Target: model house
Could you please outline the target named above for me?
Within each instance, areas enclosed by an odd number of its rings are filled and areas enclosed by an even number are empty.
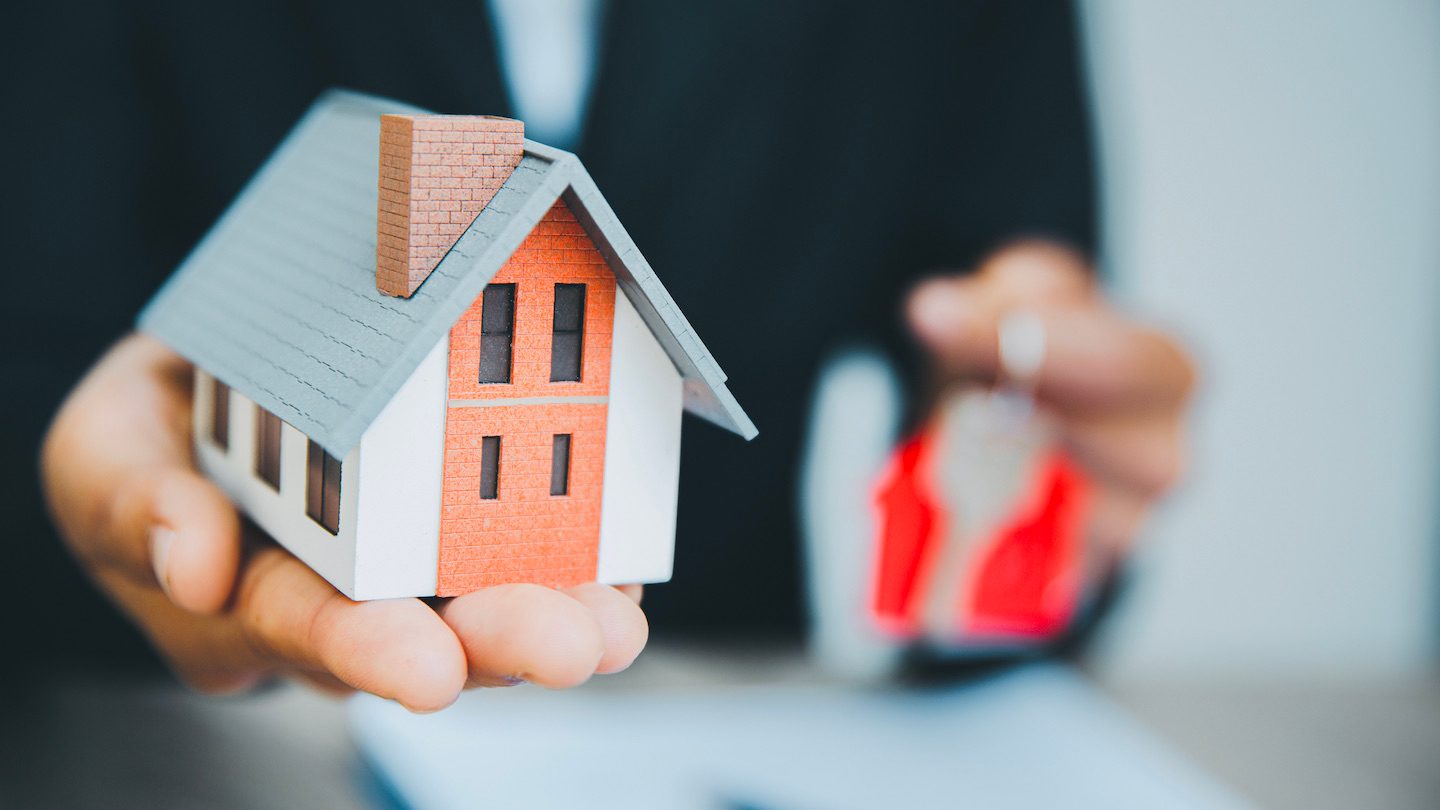
[[[257,524],[352,599],[457,594],[500,583],[649,583],[669,579],[673,552],[682,410],[748,438],[757,432],[724,385],[725,378],[574,155],[525,140],[521,122],[486,116],[441,116],[354,93],[331,92],[319,100],[143,313],[139,326],[195,363],[194,436],[197,462]]]

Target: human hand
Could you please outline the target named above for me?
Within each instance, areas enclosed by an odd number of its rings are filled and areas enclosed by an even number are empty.
[[[41,476],[49,508],[72,554],[97,584],[141,628],[182,679],[204,692],[235,692],[277,675],[294,678],[331,692],[364,691],[395,700],[414,711],[435,711],[453,702],[463,688],[529,681],[552,688],[577,686],[593,674],[624,670],[642,650],[649,634],[637,586],[619,589],[592,583],[560,591],[533,585],[502,585],[448,600],[396,599],[355,603],[239,517],[223,493],[195,470],[190,443],[191,367],[149,336],[132,335],[115,345],[82,380],[58,413],[42,447]]]
[[[1045,328],[1045,355],[1031,381],[1038,406],[1055,418],[1062,447],[1087,473],[1094,486],[1089,529],[1090,539],[1112,555],[1126,551],[1149,507],[1175,483],[1183,467],[1185,414],[1195,375],[1191,361],[1175,341],[1163,332],[1139,325],[1117,312],[1100,296],[1081,256],[1051,242],[1022,242],[995,253],[973,275],[932,279],[916,289],[907,302],[907,317],[912,330],[931,353],[941,384],[964,379],[994,383],[1002,374],[998,327],[1007,314],[1020,310],[1033,311]]]

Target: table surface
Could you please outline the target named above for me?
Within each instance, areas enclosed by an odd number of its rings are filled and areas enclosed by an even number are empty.
[[[868,810],[879,807],[933,810],[956,808],[1103,808],[1107,810],[1244,810],[1252,806],[1187,760],[1068,665],[1038,662],[958,683],[913,688],[823,680],[799,665],[780,678],[763,676],[727,660],[697,658],[688,677],[617,679],[561,694],[531,687],[471,693],[449,711],[420,718],[377,698],[352,703],[352,726],[362,751],[413,810],[447,810],[461,797],[477,807],[578,808],[641,810],[715,810],[721,808]]]
[[[324,809],[364,806],[371,783],[352,738],[347,705],[291,686],[224,700],[198,696],[166,683],[64,676],[47,683],[15,689],[0,725],[0,805],[32,808],[119,807],[256,808],[287,806]],[[1133,682],[1099,684],[1105,694],[1212,776],[1260,806],[1278,808],[1440,808],[1440,677],[1400,682],[1295,683]],[[705,688],[721,681],[796,685],[815,680],[794,655],[708,654],[653,648],[627,673],[601,680],[587,690],[623,690],[654,683]]]

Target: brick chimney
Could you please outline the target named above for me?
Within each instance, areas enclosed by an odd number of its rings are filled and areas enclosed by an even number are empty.
[[[492,116],[385,115],[381,116],[376,286],[383,294],[409,298],[505,182],[522,158],[524,131],[521,121]]]

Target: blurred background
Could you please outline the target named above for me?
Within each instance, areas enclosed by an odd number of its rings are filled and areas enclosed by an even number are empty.
[[[1112,634],[1104,661],[1115,674],[1173,675],[1181,673],[1403,677],[1430,670],[1436,649],[1436,548],[1437,306],[1440,302],[1440,92],[1440,9],[1423,2],[1211,4],[1095,2],[1082,4],[1104,175],[1104,242],[1113,295],[1175,326],[1192,341],[1206,376],[1194,423],[1194,464],[1188,482],[1154,526],[1146,544],[1149,567]]]
[[[1096,762],[1092,772],[1129,780],[1114,763],[1136,755],[1162,777],[1125,795],[1173,798],[1166,806],[1440,807],[1440,514],[1436,507],[1440,402],[1440,3],[1403,0],[1370,3],[1090,0],[1078,4],[1101,178],[1101,261],[1111,295],[1137,313],[1177,331],[1196,354],[1204,380],[1192,416],[1192,469],[1142,536],[1130,587],[1102,629],[1081,676],[1043,674],[1023,683],[982,684],[946,706],[959,724],[994,730],[1011,751],[1048,736],[1112,747],[1117,759]],[[522,738],[505,754],[465,747],[478,731],[524,722],[537,690],[515,690],[517,698],[476,695],[436,719],[414,722],[368,700],[346,705],[288,688],[240,699],[208,700],[150,680],[91,678],[70,672],[0,723],[0,806],[93,806],[120,795],[120,805],[219,807],[465,806],[463,780],[449,793],[423,791],[424,769],[397,751],[444,739],[457,757],[588,756],[583,732]],[[625,674],[588,687],[597,723],[652,722],[626,689],[657,695],[663,710],[705,716],[710,684],[754,685],[762,699],[832,713],[851,710],[827,673],[793,653],[764,647],[658,644]],[[753,799],[790,793],[731,774],[754,793],[712,791],[707,806],[839,806]],[[1035,756],[1073,757],[1076,748],[1039,747]],[[611,716],[605,706],[630,707],[638,714]]]
[[[1143,541],[1143,573],[1105,634],[1096,660],[1103,679],[1144,716],[1270,806],[1434,806],[1439,802],[1436,665],[1437,635],[1437,358],[1440,288],[1440,5],[1433,3],[1146,3],[1082,2],[1103,168],[1105,252],[1116,296],[1179,327],[1199,356],[1205,378],[1193,425],[1193,469]]]

